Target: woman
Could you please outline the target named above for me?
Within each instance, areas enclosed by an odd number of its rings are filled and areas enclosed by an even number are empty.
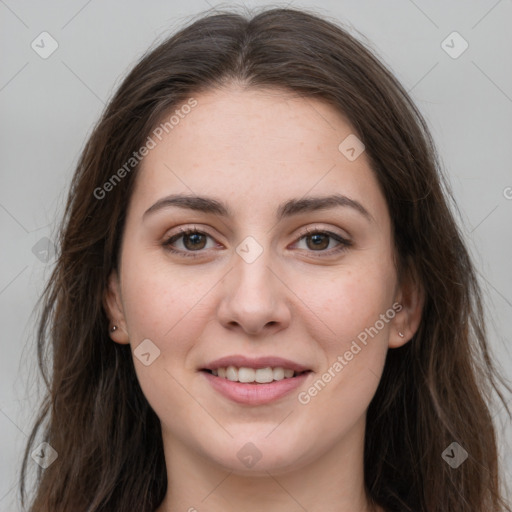
[[[303,11],[273,8],[248,19],[230,12],[202,17],[146,55],[123,82],[91,136],[77,165],[62,226],[58,261],[45,293],[38,335],[40,366],[50,386],[27,448],[20,482],[23,496],[27,460],[39,429],[44,427],[45,450],[53,455],[43,466],[29,511],[192,511],[267,510],[510,512],[501,487],[495,432],[488,404],[493,389],[504,402],[497,381],[511,391],[490,358],[476,273],[449,208],[450,193],[443,179],[425,122],[399,83],[364,46],[335,24]],[[53,348],[53,374],[47,377],[42,354],[47,343]]]

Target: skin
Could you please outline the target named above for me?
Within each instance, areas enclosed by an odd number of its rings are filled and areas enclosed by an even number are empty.
[[[301,97],[276,89],[248,89],[234,85],[195,95],[198,105],[144,158],[127,212],[119,271],[113,271],[103,301],[111,322],[119,328],[110,336],[114,342],[131,345],[133,350],[146,338],[160,350],[160,355],[147,367],[134,355],[135,370],[143,392],[161,421],[168,479],[168,494],[157,512],[194,511],[319,511],[346,512],[383,510],[371,507],[364,490],[363,455],[366,412],[381,377],[387,351],[409,341],[419,325],[423,297],[411,280],[398,283],[389,211],[365,153],[350,162],[337,147],[354,130],[336,110],[319,100]],[[232,402],[213,389],[199,369],[214,359],[235,353],[253,357],[275,355],[301,363],[313,370],[300,388],[270,404],[253,406]],[[401,309],[308,404],[300,404],[297,393],[308,389],[351,345],[358,335],[377,321],[395,303],[401,303]],[[350,206],[305,213],[276,221],[276,206],[291,198],[330,195],[335,191],[361,203],[371,216],[370,220]],[[228,218],[171,206],[143,217],[145,211],[168,194],[200,194],[225,202],[234,214]],[[210,235],[199,240],[182,237],[173,242],[177,251],[201,254],[196,259],[170,253],[163,243],[182,228],[195,228]],[[249,264],[234,250],[248,236],[253,236],[264,252]],[[256,446],[262,458],[250,469],[239,460],[236,453],[250,441]],[[304,229],[330,231],[353,242],[337,254],[338,241],[330,237],[315,243]]]

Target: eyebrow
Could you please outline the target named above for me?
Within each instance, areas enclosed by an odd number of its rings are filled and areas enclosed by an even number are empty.
[[[354,209],[370,221],[374,220],[372,216],[364,206],[359,202],[341,194],[334,194],[326,196],[308,197],[297,199],[291,199],[279,205],[276,215],[278,222],[284,218],[300,214],[331,209],[335,207],[348,207]],[[150,214],[173,206],[205,213],[218,215],[222,217],[234,217],[233,213],[227,205],[213,198],[202,196],[176,194],[164,197],[160,199],[144,212],[143,218],[145,218]]]

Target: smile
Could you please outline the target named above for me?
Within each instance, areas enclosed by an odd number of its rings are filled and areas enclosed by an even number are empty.
[[[220,367],[215,370],[207,370],[214,375],[228,380],[233,382],[266,384],[275,381],[280,381],[284,379],[292,378],[305,372],[297,372],[290,368],[276,367],[269,367],[256,369],[247,367],[241,367],[230,366],[226,367]]]

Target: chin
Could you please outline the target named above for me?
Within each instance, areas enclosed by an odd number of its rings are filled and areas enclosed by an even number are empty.
[[[218,450],[212,452],[212,446],[210,445],[204,455],[209,458],[212,462],[233,473],[245,476],[268,476],[268,473],[275,474],[284,474],[299,468],[307,463],[308,456],[300,450],[300,446],[285,445],[286,439],[281,438],[270,440],[263,437],[256,437],[245,436],[231,438]]]

